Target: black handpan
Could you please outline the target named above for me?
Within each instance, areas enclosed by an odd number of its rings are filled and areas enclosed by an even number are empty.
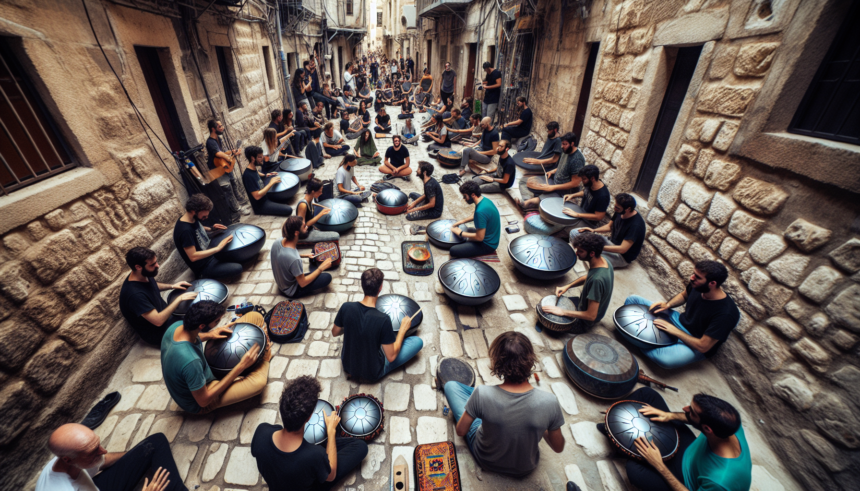
[[[426,231],[429,240],[433,245],[442,249],[449,249],[454,245],[463,243],[467,240],[454,235],[450,230],[456,221],[452,219],[440,219],[434,221],[429,224]]]
[[[226,301],[229,293],[227,286],[218,281],[211,279],[199,279],[191,282],[191,285],[185,290],[180,290],[176,289],[172,290],[167,299],[168,304],[172,303],[176,298],[185,293],[192,292],[197,292],[198,296],[193,300],[187,300],[180,302],[173,314],[179,316],[184,316],[192,304],[196,303],[203,300],[209,300],[214,301],[220,304]]]
[[[533,278],[545,280],[557,278],[565,275],[576,263],[577,259],[576,255],[568,242],[552,236],[533,234],[518,237],[509,243],[508,251],[516,268],[524,274]]]
[[[248,323],[237,323],[232,328],[232,334],[226,339],[209,340],[206,344],[204,350],[204,356],[211,370],[217,378],[221,378],[228,374],[240,361],[245,354],[256,344],[260,347],[255,363],[244,373],[251,371],[262,358],[267,344],[267,337],[263,329],[256,325]]]
[[[447,295],[456,302],[463,305],[479,305],[491,299],[501,286],[500,277],[494,269],[484,262],[469,258],[459,258],[447,262],[439,269],[438,277]]]
[[[661,319],[671,322],[668,314],[662,312],[658,314],[651,313],[646,305],[622,305],[615,311],[613,318],[618,331],[625,339],[635,346],[641,349],[651,349],[668,346],[677,343],[677,338],[654,326],[654,320]]]
[[[545,172],[554,169],[557,165],[557,163],[553,164],[546,164],[542,166],[539,164],[528,164],[524,162],[524,159],[529,158],[537,158],[541,153],[537,151],[526,151],[524,152],[518,152],[512,156],[515,165],[527,171],[534,172]]]
[[[643,437],[653,443],[659,450],[663,460],[667,460],[675,456],[679,445],[679,436],[676,428],[670,424],[651,421],[648,417],[638,411],[645,406],[642,402],[626,400],[616,402],[607,410],[605,418],[605,427],[613,443],[628,456],[639,460],[643,460],[634,443],[636,439]]]
[[[567,208],[579,213],[584,213],[584,210],[577,204],[570,202],[566,202],[560,197],[547,198],[541,201],[539,207],[539,211],[541,218],[545,221],[553,224],[565,226],[572,225],[581,219],[566,215],[562,209]]]
[[[214,247],[219,244],[229,236],[232,235],[233,239],[223,250],[215,254],[216,259],[225,262],[237,262],[241,263],[253,259],[261,250],[265,242],[266,234],[264,230],[256,225],[244,224],[239,223],[228,226],[222,233],[212,238],[210,247]]]

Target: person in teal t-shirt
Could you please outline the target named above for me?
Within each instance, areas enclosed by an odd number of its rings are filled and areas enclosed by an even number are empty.
[[[467,204],[475,204],[475,211],[473,216],[455,223],[451,228],[453,234],[466,240],[465,243],[454,245],[450,250],[451,258],[457,258],[472,257],[494,253],[499,245],[501,234],[501,220],[499,212],[494,203],[489,199],[482,197],[480,187],[475,181],[467,181],[460,186],[459,190]],[[461,230],[459,226],[474,220],[474,228],[468,228]]]
[[[689,405],[680,413],[672,413],[663,399],[655,390],[645,387],[634,392],[626,398],[647,404],[639,411],[653,421],[674,425],[678,431],[679,441],[677,452],[671,460],[663,461],[657,446],[642,437],[635,441],[636,450],[646,461],[628,460],[626,470],[631,484],[639,489],[654,491],[747,491],[751,488],[752,470],[751,454],[741,423],[740,413],[730,404],[718,398],[701,393],[695,395]],[[685,425],[689,425],[701,432],[698,437]],[[606,433],[605,424],[597,424],[598,430]]]

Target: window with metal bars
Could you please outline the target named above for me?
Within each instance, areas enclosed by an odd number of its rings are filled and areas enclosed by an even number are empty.
[[[348,15],[352,16],[353,14],[353,0],[346,0],[345,5],[346,11],[346,15]]]
[[[0,190],[4,195],[48,177],[73,168],[77,164],[58,130],[54,121],[13,52],[10,38],[0,37],[0,162]]]
[[[856,27],[860,19],[860,3],[855,3],[846,17],[826,56],[822,61],[788,128],[787,132],[835,141],[860,144],[860,31]]]
[[[380,27],[382,26],[383,18],[383,12],[381,11],[377,11],[377,26]]]
[[[241,99],[234,67],[232,49],[228,47],[215,46],[216,54],[223,86],[225,99],[228,109],[233,109],[241,106]]]

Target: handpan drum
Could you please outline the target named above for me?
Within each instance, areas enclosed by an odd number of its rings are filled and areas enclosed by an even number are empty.
[[[254,324],[246,323],[237,323],[232,328],[233,332],[229,338],[213,340],[207,342],[204,349],[204,356],[214,375],[219,379],[227,375],[239,362],[245,354],[256,344],[260,347],[255,363],[245,373],[250,372],[261,360],[265,351],[267,341],[267,337],[263,329]]]
[[[171,304],[176,298],[185,293],[192,292],[197,292],[198,296],[193,300],[188,300],[180,302],[173,314],[179,316],[184,316],[192,304],[196,303],[203,300],[210,300],[220,304],[227,300],[228,290],[224,284],[212,279],[199,279],[191,282],[191,286],[184,290],[173,289],[168,296],[167,303]]]
[[[319,398],[309,421],[304,425],[304,439],[309,443],[315,445],[319,445],[327,441],[327,436],[325,416],[329,415],[336,409],[328,402]]]
[[[524,152],[518,152],[512,156],[514,162],[516,166],[530,172],[545,172],[554,169],[557,165],[557,163],[551,164],[547,164],[543,166],[539,164],[530,164],[524,163],[524,159],[529,158],[537,158],[540,154],[540,152],[534,151],[528,151]]]
[[[331,211],[322,217],[316,222],[315,227],[323,231],[327,231],[344,232],[352,228],[358,216],[358,211],[354,204],[345,200],[336,198],[332,198],[319,203],[319,205],[329,208]]]
[[[640,460],[644,460],[634,444],[635,440],[642,436],[657,446],[664,461],[670,459],[676,454],[679,444],[679,436],[677,430],[670,424],[651,421],[648,417],[638,411],[646,405],[636,401],[625,400],[616,402],[606,411],[605,420],[605,427],[612,442],[627,456]]]
[[[576,264],[577,258],[573,250],[567,242],[552,236],[533,234],[518,237],[509,243],[508,251],[516,268],[525,275],[537,279],[545,280],[554,279],[565,275]]]
[[[303,182],[307,180],[312,170],[312,163],[309,159],[301,158],[293,158],[289,159],[285,159],[280,165],[280,170],[286,172],[292,173],[299,177],[300,181]]]
[[[384,190],[377,194],[375,199],[378,211],[387,215],[397,215],[403,213],[408,205],[408,196],[399,189],[391,188]]]
[[[384,430],[384,409],[381,402],[372,395],[362,393],[346,397],[341,405],[336,408],[341,418],[339,429],[341,436],[357,438],[367,441],[371,440]]]
[[[546,198],[540,202],[539,209],[541,218],[545,221],[553,224],[565,226],[572,225],[580,219],[564,214],[562,210],[568,208],[579,213],[584,213],[584,209],[572,202],[564,202],[563,198],[558,197]]]
[[[455,235],[450,230],[456,221],[452,219],[439,219],[430,223],[426,229],[429,242],[435,246],[442,249],[449,249],[454,245],[460,244],[466,242],[466,240]]]
[[[536,212],[533,212],[526,215],[524,222],[524,229],[527,234],[552,235],[558,232],[564,228],[564,226],[546,222],[546,221],[541,218],[540,214]]]
[[[261,251],[266,239],[266,232],[261,228],[254,225],[238,223],[229,226],[222,233],[212,239],[209,247],[215,247],[232,234],[233,239],[223,250],[215,254],[216,258],[224,262],[237,262],[241,263],[253,259]]]
[[[494,269],[484,262],[469,258],[459,258],[447,262],[439,269],[438,277],[447,296],[461,305],[478,305],[489,301],[499,289],[501,285],[500,277]]]
[[[677,338],[661,330],[654,325],[654,319],[661,319],[669,321],[669,316],[664,313],[656,314],[651,313],[646,305],[635,305],[622,305],[615,312],[613,318],[618,331],[625,339],[635,346],[641,349],[651,349],[673,345],[677,343]]]
[[[444,150],[440,150],[436,158],[442,167],[450,168],[459,167],[462,157],[462,153],[458,151],[452,150]]]
[[[300,180],[298,176],[290,172],[281,171],[277,172],[277,176],[281,178],[281,181],[272,187],[266,195],[268,197],[274,201],[284,203],[296,194],[300,185]],[[267,185],[271,178],[266,180]]]
[[[459,382],[470,387],[474,387],[476,380],[475,371],[469,364],[458,358],[445,358],[437,365],[436,378],[436,385],[438,390],[443,390],[446,383],[450,381],[454,381]]]
[[[390,317],[395,334],[399,331],[402,320],[406,317],[412,317],[420,308],[417,302],[410,298],[403,295],[393,294],[387,294],[379,297],[376,304],[376,309]],[[407,331],[406,336],[411,336],[415,334],[423,319],[423,312],[417,315],[411,322],[410,327]]]
[[[546,192],[535,188],[535,185],[544,185],[548,184],[548,180],[546,176],[542,175],[543,176],[532,176],[527,179],[527,188],[534,196],[538,196]]]
[[[639,368],[638,363],[629,351],[622,345],[613,339],[600,335],[587,333],[578,335],[566,343],[563,356],[566,373],[580,389],[592,396],[605,399],[618,399],[630,393],[637,382],[639,374]]]
[[[547,306],[557,306],[565,310],[574,311],[578,309],[569,297],[550,295],[543,298],[536,307],[536,311],[540,324],[553,331],[561,332],[568,331],[572,327],[576,320],[575,318],[547,313],[543,311],[542,307]]]

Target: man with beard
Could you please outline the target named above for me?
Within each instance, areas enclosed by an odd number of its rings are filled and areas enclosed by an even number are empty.
[[[581,180],[584,190],[564,196],[564,201],[570,201],[576,198],[581,198],[580,206],[584,212],[577,212],[569,208],[563,208],[563,214],[579,219],[571,224],[574,228],[590,227],[594,228],[604,219],[610,200],[609,190],[599,178],[599,168],[594,165],[585,165],[577,174]]]
[[[281,182],[281,179],[275,171],[264,175],[261,171],[263,164],[263,150],[256,146],[250,146],[245,148],[245,155],[248,160],[248,167],[243,171],[242,178],[254,211],[258,215],[265,215],[288,216],[292,214],[292,207],[284,203],[279,203],[269,199],[268,194],[274,186]],[[264,183],[265,178],[269,181]]]
[[[510,141],[530,135],[532,129],[533,119],[533,115],[531,110],[528,106],[525,97],[519,96],[516,100],[516,108],[515,113],[519,113],[516,120],[503,124],[501,138]]]
[[[418,220],[433,219],[441,217],[444,206],[444,198],[442,189],[437,180],[432,177],[434,169],[433,165],[426,161],[420,161],[418,165],[417,177],[423,182],[424,194],[416,199],[407,206],[407,212],[406,219],[411,221]]]
[[[236,149],[226,152],[222,150],[223,146],[221,140],[221,136],[225,130],[221,121],[210,119],[207,124],[210,134],[206,141],[205,145],[207,152],[207,164],[210,171],[218,167],[214,159],[218,158],[228,161],[234,158],[238,158],[240,150]],[[231,210],[234,214],[234,219],[239,217],[235,214],[240,212],[245,215],[249,215],[250,211],[239,206],[244,200],[238,191],[238,184],[235,180],[232,170],[218,177],[216,180],[221,188]]]
[[[615,269],[625,268],[638,257],[645,239],[646,231],[645,221],[636,209],[636,200],[631,194],[621,193],[615,196],[614,214],[610,222],[598,228],[573,228],[569,235],[571,242],[576,235],[585,232],[591,232],[599,234],[609,233],[609,237],[602,235],[605,244],[603,256],[612,263]]]
[[[332,265],[332,261],[329,257],[314,271],[306,274],[303,269],[302,258],[311,258],[314,253],[301,254],[297,250],[298,241],[309,235],[309,230],[304,218],[297,216],[292,216],[286,219],[282,227],[282,239],[273,244],[270,254],[270,259],[278,289],[285,296],[291,298],[298,298],[312,293],[329,285],[332,280],[331,274],[325,272]]]
[[[581,180],[578,176],[578,172],[586,165],[584,157],[577,147],[578,143],[578,136],[571,132],[563,135],[559,140],[561,153],[558,159],[558,167],[547,172],[548,184],[533,184],[529,187],[526,179],[521,180],[519,188],[521,195],[525,201],[517,204],[524,210],[536,209],[542,200],[553,197],[561,197],[566,192],[573,190],[578,190]],[[535,196],[532,190],[542,191],[542,195]],[[549,140],[543,149],[545,154]],[[537,159],[524,159],[525,162]],[[527,195],[533,197],[526,199]]]
[[[671,413],[663,398],[652,388],[646,387],[637,390],[625,398],[646,404],[638,411],[654,422],[670,424],[677,430],[679,439],[677,451],[673,458],[664,461],[659,450],[654,443],[642,436],[633,442],[644,462],[633,459],[627,461],[626,472],[631,484],[637,489],[653,491],[694,491],[703,490],[746,491],[750,489],[752,477],[751,453],[741,422],[741,415],[730,403],[715,397],[701,393],[694,395],[689,405],[680,413]],[[605,423],[597,424],[597,429],[606,435]],[[697,437],[687,426],[691,426],[701,432]]]
[[[478,183],[474,181],[467,181],[459,186],[459,190],[467,204],[475,204],[474,215],[454,223],[451,229],[452,234],[466,240],[466,242],[452,246],[449,253],[452,258],[467,258],[495,253],[499,245],[501,234],[501,221],[498,209],[490,199],[482,196],[482,192]],[[470,221],[474,221],[474,228],[469,227],[464,230],[458,227]]]
[[[498,165],[493,173],[486,172],[475,177],[471,180],[479,184],[482,194],[497,193],[506,193],[512,186],[514,182],[516,173],[515,164],[509,153],[511,143],[506,140],[500,140],[494,152],[499,155]],[[489,117],[483,119],[489,122]]]
[[[577,236],[572,245],[579,260],[588,262],[589,266],[588,273],[578,278],[568,285],[556,288],[556,295],[559,297],[573,287],[583,285],[580,296],[570,298],[577,307],[576,311],[566,310],[557,306],[545,306],[541,307],[544,313],[573,318],[575,319],[568,331],[574,334],[583,334],[602,319],[608,309],[614,285],[614,270],[611,264],[602,257],[604,243],[601,237],[592,233],[584,233]]]
[[[640,296],[632,295],[625,300],[625,305],[636,304],[649,306],[649,310],[655,314],[664,313],[654,320],[654,325],[669,334],[678,338],[676,343],[669,346],[652,349],[641,349],[644,355],[662,367],[668,369],[675,369],[713,356],[739,322],[740,313],[733,299],[720,287],[729,275],[725,265],[715,261],[705,260],[696,263],[687,288],[668,301],[653,302]],[[670,309],[685,304],[685,311],[681,313]]]
[[[159,271],[159,266],[155,251],[144,247],[134,247],[126,253],[126,262],[132,271],[123,283],[120,292],[119,304],[121,312],[131,326],[143,340],[152,345],[159,346],[166,328],[177,320],[173,313],[182,301],[193,300],[198,296],[197,292],[187,292],[179,296],[168,305],[159,292],[172,289],[184,290],[191,284],[183,281],[173,284],[159,283],[155,279]]]
[[[220,261],[213,256],[224,249],[233,239],[232,235],[228,236],[215,247],[209,248],[211,240],[210,233],[220,233],[227,228],[220,224],[215,224],[212,228],[203,226],[202,221],[206,220],[213,207],[212,201],[206,196],[201,193],[190,196],[186,204],[186,212],[176,223],[173,234],[174,243],[181,257],[198,278],[217,278],[238,276],[242,271],[242,265],[238,263]]]

